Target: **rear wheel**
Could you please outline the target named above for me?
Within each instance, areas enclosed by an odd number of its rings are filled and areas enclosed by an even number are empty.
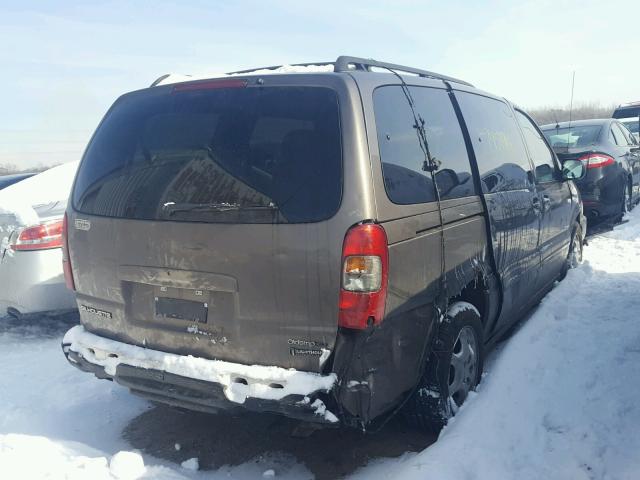
[[[569,269],[575,268],[582,263],[583,259],[584,233],[583,233],[581,224],[579,222],[575,222],[572,230],[571,243],[570,243],[568,255],[558,280],[564,280]]]
[[[583,256],[584,236],[582,231],[582,227],[577,221],[574,228],[574,233],[570,247],[568,259],[568,268],[575,268],[583,262]]]
[[[622,191],[622,197],[621,201],[620,210],[616,217],[616,223],[621,222],[623,218],[625,213],[629,212],[632,208],[631,191],[629,186],[625,181]]]
[[[567,259],[560,275],[560,280],[563,280],[570,268],[575,268],[582,263],[582,257],[584,249],[584,233],[582,230],[582,226],[579,222],[575,222],[571,231],[571,242],[569,245],[569,252],[567,255]]]
[[[626,189],[626,211],[629,212],[634,208],[637,202],[636,203],[633,199],[632,191],[632,181],[630,178]]]
[[[437,432],[453,417],[471,392],[478,384],[481,377],[483,362],[483,347],[481,318],[479,312],[472,304],[465,302],[457,302],[452,304],[439,327],[439,331],[423,375],[416,391],[404,407],[404,414],[410,424],[423,429]]]

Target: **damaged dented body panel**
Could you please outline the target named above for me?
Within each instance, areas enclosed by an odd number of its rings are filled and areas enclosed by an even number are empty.
[[[85,153],[67,212],[66,270],[70,285],[75,288],[82,322],[65,336],[62,347],[72,365],[101,377],[112,379],[147,398],[196,410],[241,408],[278,413],[310,421],[369,429],[401,409],[423,381],[432,353],[446,348],[440,337],[450,304],[467,301],[481,318],[480,342],[489,346],[545,294],[564,269],[576,224],[585,227],[578,195],[561,173],[551,150],[547,166],[540,169],[527,138],[528,118],[504,101],[447,78],[403,77],[362,68],[339,69],[337,61],[335,71],[243,76],[161,85],[122,96],[104,118]]]

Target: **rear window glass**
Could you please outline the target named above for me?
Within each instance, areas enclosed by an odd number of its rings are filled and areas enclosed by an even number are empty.
[[[577,147],[590,146],[597,143],[600,132],[602,127],[598,125],[588,125],[586,126],[576,126],[560,128],[546,129],[543,132],[552,147],[568,148]]]
[[[159,88],[122,97],[108,114],[96,133],[81,164],[73,194],[74,207],[82,213],[120,218],[225,223],[301,223],[322,221],[334,215],[340,205],[342,188],[342,166],[338,100],[334,90],[320,87],[243,87],[215,89],[175,91],[170,88]]]

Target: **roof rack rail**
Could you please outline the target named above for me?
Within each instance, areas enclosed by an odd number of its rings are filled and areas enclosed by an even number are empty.
[[[172,74],[169,73],[162,75],[155,80],[151,83],[150,87],[154,87],[156,86],[162,81],[171,75]]]
[[[395,64],[357,57],[347,56],[339,56],[334,62],[314,62],[290,64],[291,66],[304,67],[333,65],[335,72],[363,71],[367,72],[371,72],[373,68],[378,68],[413,74],[422,77],[435,79],[452,82],[468,86],[473,87],[471,83],[452,77],[421,69]],[[259,70],[275,70],[285,65],[273,65],[275,66],[260,67],[230,72],[226,75],[239,74],[247,74],[255,72]],[[154,87],[170,75],[166,73],[154,81],[150,86]]]
[[[371,71],[372,68],[388,69],[396,71],[414,74],[421,77],[437,79],[461,84],[473,87],[473,85],[465,81],[448,76],[429,71],[401,65],[384,62],[380,62],[372,59],[366,59],[357,57],[345,56],[340,56],[334,63],[334,72],[340,72],[351,71],[355,70],[360,71]]]
[[[396,71],[414,74],[421,77],[437,79],[461,84],[473,87],[473,85],[465,81],[452,77],[424,70],[406,66],[357,57],[347,56],[340,56],[333,62],[316,62],[291,64],[291,66],[300,66],[304,67],[311,66],[317,66],[334,65],[334,72],[361,71],[366,71],[370,72],[372,68],[390,69]],[[230,72],[227,74],[244,74],[254,72],[258,70],[276,70],[284,65],[274,65],[276,66],[262,67]]]

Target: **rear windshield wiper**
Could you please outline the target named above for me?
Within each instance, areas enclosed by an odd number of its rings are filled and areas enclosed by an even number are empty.
[[[168,202],[163,205],[163,210],[170,216],[178,212],[190,212],[194,211],[215,212],[219,212],[245,210],[278,210],[278,208],[275,204],[271,203],[268,205],[245,205],[234,203],[223,202],[213,203],[182,203]]]

